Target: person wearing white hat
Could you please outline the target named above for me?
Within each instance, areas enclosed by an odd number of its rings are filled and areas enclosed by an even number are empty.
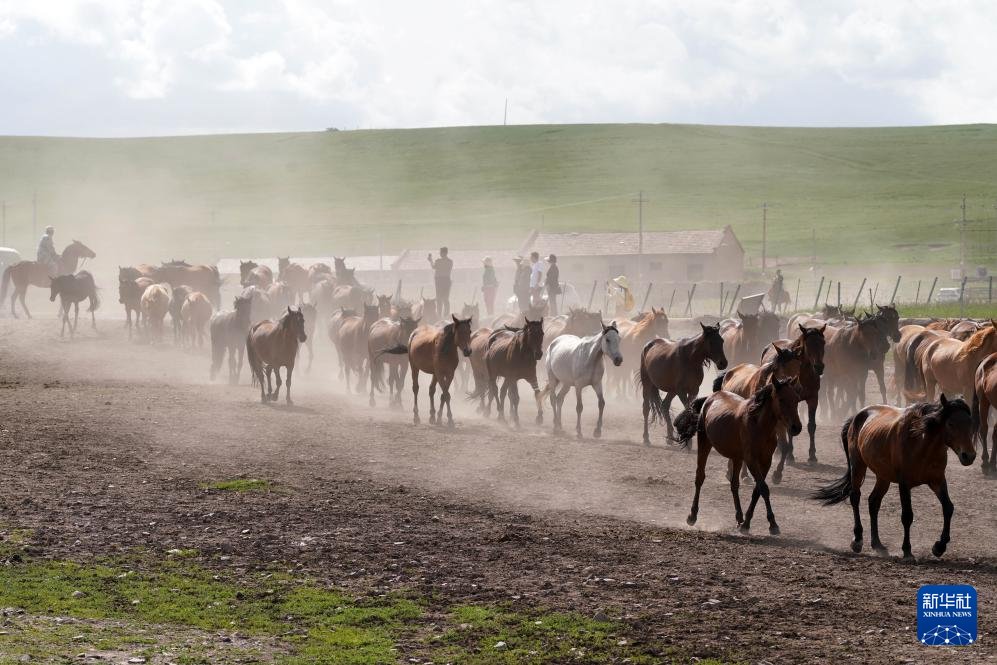
[[[486,311],[489,316],[493,315],[495,299],[499,284],[496,274],[492,259],[489,255],[483,258],[484,267],[482,281],[482,290]]]
[[[620,317],[628,317],[635,304],[631,289],[627,278],[624,274],[610,280],[607,284],[607,291],[610,298],[610,303],[615,304],[615,316]]]
[[[54,234],[55,230],[53,226],[47,226],[44,233],[39,242],[37,250],[37,262],[48,266],[50,276],[57,276],[58,272],[59,255],[54,246]]]

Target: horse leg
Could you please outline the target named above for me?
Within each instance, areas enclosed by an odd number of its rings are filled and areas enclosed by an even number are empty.
[[[280,372],[280,366],[278,365],[274,367],[275,381],[276,387],[271,397],[271,401],[278,401],[280,391],[282,386],[282,382]]]
[[[755,482],[750,502],[743,521],[740,526],[740,530],[745,533],[749,532],[750,528],[750,524],[758,501],[762,494],[761,488],[765,483],[760,471],[757,467],[757,463],[752,462],[748,462],[747,466]]]
[[[987,438],[989,427],[989,416],[990,404],[989,400],[985,394],[981,395],[977,394],[978,404],[978,436],[980,440],[982,449],[982,460],[981,467],[985,476],[987,474],[990,466],[990,458],[988,454],[987,443]],[[993,452],[997,455],[997,449]]]
[[[73,325],[71,329],[71,334],[74,335],[76,330],[78,327],[79,305],[79,302],[74,302],[74,321]]]
[[[502,386],[499,391],[496,387],[495,396],[497,415],[498,422],[505,422],[505,415],[504,410],[506,397],[509,391],[509,385],[510,379],[504,377]],[[493,385],[497,387],[497,380],[493,380]]]
[[[601,438],[603,422],[604,410],[606,402],[604,398],[602,383],[600,381],[592,385],[597,395],[597,401],[599,412],[596,427],[593,433],[593,438]]]
[[[275,401],[276,397],[273,390],[272,381],[272,373],[274,372],[274,368],[268,365],[266,368],[267,390],[268,401]],[[279,369],[275,371],[277,371],[277,378],[279,381]]]
[[[876,483],[869,496],[868,502],[870,515],[871,547],[878,553],[884,556],[888,555],[888,550],[880,541],[878,529],[878,515],[883,497],[889,488],[890,484],[889,480],[877,477]],[[855,474],[853,470],[853,479]]]
[[[669,441],[673,440],[674,436],[673,428],[670,409],[671,408],[671,404],[676,395],[674,392],[667,392],[662,407],[663,416],[667,429],[667,437]]]
[[[18,296],[21,306],[24,310],[26,315],[29,319],[33,318],[26,303],[26,298],[27,284],[20,292]]]
[[[435,410],[435,394],[437,383],[437,379],[434,373],[431,379],[429,390],[430,411],[429,420],[429,424],[436,424],[437,422]]]
[[[691,526],[695,525],[698,516],[701,488],[705,479],[705,466],[710,453],[711,447],[710,443],[704,433],[701,432],[697,434],[697,467],[695,477],[695,489],[693,501],[689,515],[687,518],[687,524]]]
[[[914,518],[912,506],[911,493],[911,488],[903,481],[898,482],[901,502],[901,519],[904,529],[904,538],[902,546],[903,558],[904,562],[913,562],[914,558],[911,553],[910,532],[910,528]]]
[[[294,367],[293,361],[287,366],[286,373],[286,405],[292,405],[293,403],[291,396],[291,387],[292,375]]]
[[[445,377],[440,381],[441,389],[441,403],[440,410],[442,411],[443,404],[445,402],[447,409],[447,416],[448,420],[447,425],[450,429],[454,427],[454,421],[452,416],[450,387],[451,387],[453,380],[453,376]]]
[[[761,477],[757,484],[766,508],[766,516],[769,523],[769,529],[770,535],[779,535],[780,531],[770,501],[770,490],[767,484],[766,479],[771,463],[771,457],[770,455],[767,462],[763,460],[760,464]]]
[[[884,366],[883,362],[877,362],[876,366],[873,367],[873,371],[876,377],[881,393],[883,404],[889,404],[887,391],[884,374]],[[860,408],[864,407],[864,404],[859,407]]]
[[[582,392],[583,388],[577,385],[575,386],[576,400],[576,436],[578,439],[582,439],[583,435],[581,427],[581,415],[583,411],[583,407]]]
[[[649,431],[648,429],[649,417],[651,410],[651,401],[652,399],[656,400],[660,398],[657,389],[653,389],[655,394],[653,396],[648,389],[644,389],[643,401],[642,402],[643,426],[643,444],[649,446],[650,444]]]
[[[416,425],[420,423],[418,408],[418,403],[419,381],[418,383],[419,370],[413,365],[411,366],[412,380],[413,404],[413,421]]]
[[[535,377],[531,377],[530,381],[530,385],[533,390],[535,400],[537,408],[537,414],[535,420],[535,424],[542,425],[544,420],[543,407],[543,401],[541,397],[541,393]]]
[[[778,448],[780,452],[780,458],[772,477],[773,484],[780,484],[782,479],[783,472],[787,459],[791,459],[793,442],[791,436],[787,438],[786,433],[780,432],[777,437],[778,439]]]
[[[936,495],[942,505],[943,517],[943,528],[939,540],[932,546],[932,553],[937,557],[941,557],[945,552],[950,539],[950,525],[952,516],[954,512],[954,507],[948,493],[946,480],[929,483],[929,486]]]
[[[851,549],[856,553],[861,552],[863,545],[863,529],[861,521],[860,501],[861,495],[861,482],[864,477],[864,467],[858,470],[860,475],[858,483],[856,483],[856,468],[850,471],[852,478],[852,487],[849,495],[850,503],[852,508],[854,525],[853,530],[853,540],[851,544]]]
[[[518,391],[518,380],[514,379],[509,379],[510,384],[509,388],[510,414],[517,429],[521,428],[518,410],[520,399]]]
[[[743,463],[743,459],[732,459],[731,462],[729,472],[730,473],[729,482],[735,509],[735,518],[738,525],[743,523],[744,517],[739,495],[740,477],[740,473]]]
[[[992,433],[991,458],[991,462],[989,468],[990,472],[993,472],[997,466],[997,424],[996,422]]]
[[[818,461],[816,453],[815,439],[816,425],[816,414],[818,406],[818,397],[816,394],[807,401],[808,417],[807,430],[810,444],[809,446],[808,463],[812,465],[816,465]]]

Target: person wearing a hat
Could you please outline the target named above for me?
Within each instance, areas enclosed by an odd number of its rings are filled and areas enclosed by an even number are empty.
[[[450,312],[450,292],[452,284],[451,274],[453,267],[453,261],[448,256],[448,247],[441,247],[439,251],[440,257],[434,261],[431,252],[427,258],[429,263],[433,269],[438,313],[441,319],[449,318]]]
[[[482,281],[482,290],[486,311],[489,316],[493,315],[495,299],[499,284],[491,256],[486,256],[483,260],[484,267]]]
[[[633,309],[635,304],[631,289],[628,280],[624,274],[611,280],[608,284],[608,293],[610,298],[610,302],[615,304],[615,316],[620,317],[628,317]]]
[[[48,266],[50,276],[57,276],[58,272],[59,255],[54,246],[54,234],[55,230],[53,226],[47,226],[44,233],[39,242],[37,250],[37,262]]]
[[[513,290],[521,313],[527,312],[530,307],[530,302],[531,296],[530,292],[531,272],[531,264],[521,256],[513,259],[516,264],[516,270]]]
[[[555,317],[559,314],[557,302],[557,296],[562,293],[559,283],[559,269],[557,263],[557,257],[553,254],[549,254],[546,260],[549,264],[545,280],[545,286],[548,296],[548,303],[550,315]]]

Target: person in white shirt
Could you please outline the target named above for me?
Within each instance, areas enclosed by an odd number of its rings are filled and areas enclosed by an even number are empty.
[[[542,299],[541,293],[543,286],[543,282],[542,278],[544,266],[537,251],[533,251],[530,255],[531,274],[530,277],[530,291],[532,304],[536,305],[540,303]]]

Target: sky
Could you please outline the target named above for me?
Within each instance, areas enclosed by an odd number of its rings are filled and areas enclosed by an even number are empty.
[[[529,2],[510,0],[237,0],[0,0],[0,134],[76,136],[138,136],[230,132],[290,131],[501,124],[507,99],[509,124],[556,123],[660,122],[789,126],[875,126],[997,122],[997,77],[991,72],[997,57],[997,3],[953,0],[801,1],[552,0]]]

